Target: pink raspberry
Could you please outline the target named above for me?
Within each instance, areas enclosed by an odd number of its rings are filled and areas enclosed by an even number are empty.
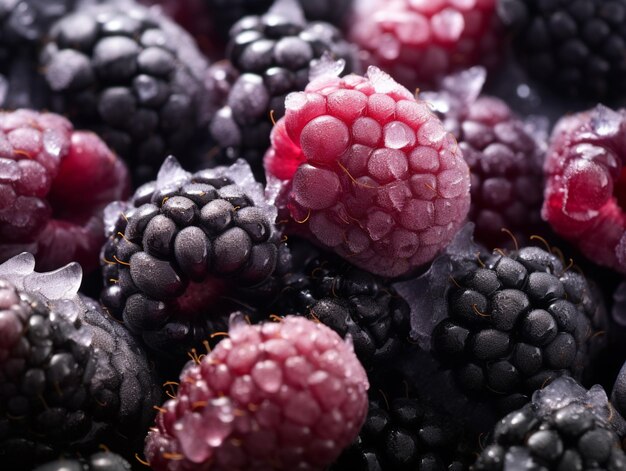
[[[413,87],[431,84],[448,73],[476,64],[491,66],[498,62],[500,41],[495,10],[497,0],[373,0],[358,2],[349,34],[350,39],[366,52],[366,62],[380,67],[391,74],[405,86]]]
[[[166,402],[147,438],[145,449],[146,457],[154,471],[202,471],[307,470],[323,470],[336,459],[342,450],[355,439],[365,419],[368,405],[367,390],[369,386],[365,372],[354,353],[352,344],[344,341],[328,327],[297,316],[289,316],[280,322],[251,326],[243,322],[231,327],[228,338],[221,341],[213,351],[197,363],[190,362],[182,372],[177,397]]]
[[[38,270],[51,270],[77,260],[87,272],[98,266],[98,253],[104,241],[102,210],[109,203],[127,196],[129,187],[127,171],[124,165],[94,133],[75,131],[69,121],[58,115],[27,110],[19,110],[11,112],[0,112],[0,263],[25,250],[36,255]]]
[[[547,179],[542,214],[556,232],[576,245],[587,258],[626,274],[626,171],[626,142],[623,137],[626,130],[626,110],[614,111],[601,105],[592,110],[562,118],[554,128],[544,168]]]
[[[355,265],[376,274],[393,277],[405,274],[431,261],[456,233],[467,215],[470,203],[468,167],[453,136],[447,132],[425,102],[418,100],[406,89],[375,67],[370,67],[366,77],[351,75],[342,78],[323,76],[312,81],[303,92],[290,94],[286,101],[286,114],[272,130],[272,147],[265,156],[267,176],[282,179],[285,185],[277,204],[287,206],[291,219],[288,231],[306,236],[319,245],[334,251]]]

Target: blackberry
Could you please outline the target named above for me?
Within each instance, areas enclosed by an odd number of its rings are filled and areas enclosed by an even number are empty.
[[[266,12],[271,6],[274,0],[205,0],[212,15],[217,32],[223,37],[227,37],[229,29],[242,17],[253,15],[260,15]],[[308,21],[325,21],[336,25],[341,26],[354,0],[297,0]]]
[[[45,71],[46,81],[53,93],[51,109],[69,116],[77,125],[95,130],[133,168],[135,181],[141,183],[154,177],[164,157],[170,153],[182,152],[188,142],[208,121],[203,81],[207,63],[190,37],[178,26],[156,10],[129,3],[86,6],[63,18],[52,27],[48,41],[41,54],[41,66]]]
[[[371,388],[368,415],[357,439],[342,454],[329,471],[416,470],[439,470],[460,471],[467,470],[470,460],[470,448],[465,429],[454,419],[441,411],[432,404],[413,394],[407,395],[406,391],[387,394],[390,384],[386,383],[382,389]]]
[[[533,233],[539,233],[542,228],[541,219],[543,160],[545,154],[547,137],[539,127],[543,123],[525,122],[516,116],[504,101],[492,96],[478,96],[486,79],[486,70],[481,67],[474,67],[463,72],[445,78],[438,92],[421,94],[422,98],[433,103],[443,119],[447,129],[455,135],[471,173],[471,204],[468,218],[475,223],[475,236],[477,241],[490,247],[510,246],[511,237],[501,230],[505,228],[512,232],[519,243],[526,244]]]
[[[348,263],[336,257],[324,255],[313,258],[303,265],[303,270],[284,275],[281,293],[275,303],[270,307],[271,311],[287,314],[299,313],[320,321],[344,337],[350,335],[358,358],[371,374],[376,372],[378,368],[392,361],[400,353],[407,348],[410,325],[409,315],[411,310],[405,300],[396,293],[391,284],[381,278],[352,266]]]
[[[218,98],[213,98],[220,106],[211,121],[210,127],[211,134],[222,150],[226,159],[245,158],[253,167],[256,174],[263,175],[261,160],[270,143],[270,131],[272,127],[272,119],[277,120],[285,114],[285,99],[288,93],[304,89],[308,82],[311,65],[325,53],[345,60],[348,72],[355,67],[356,57],[352,46],[342,39],[340,32],[332,25],[321,22],[306,23],[301,17],[292,17],[291,12],[282,10],[283,3],[279,2],[267,13],[261,16],[250,16],[242,19],[231,29],[227,57],[232,67],[228,73],[222,73],[224,65],[217,65],[219,73],[208,72],[213,81],[209,88],[228,90],[228,96],[220,103]]]
[[[201,171],[191,175],[183,171],[173,157],[169,157],[159,173],[158,179],[139,188],[129,203],[112,205],[107,211],[112,223],[109,228],[109,238],[102,251],[103,280],[105,285],[102,295],[103,304],[134,333],[141,336],[149,347],[168,356],[179,356],[184,360],[189,349],[200,346],[215,333],[226,331],[229,315],[238,309],[254,316],[255,311],[243,302],[248,299],[270,296],[275,285],[274,271],[284,263],[285,249],[274,227],[275,211],[265,200],[260,185],[253,180],[249,167],[241,160],[231,166]]]
[[[0,314],[3,335],[0,344],[0,457],[8,469],[30,469],[36,463],[51,459],[60,452],[92,449],[104,440],[122,447],[137,445],[136,439],[145,433],[160,397],[155,378],[144,354],[136,342],[124,328],[106,315],[93,300],[75,295],[81,280],[80,267],[75,263],[49,274],[33,273],[34,257],[25,253],[12,259],[0,266]]]
[[[573,1],[565,0],[547,1],[537,0],[499,0],[498,9],[500,19],[512,30],[514,50],[531,75],[552,87],[557,92],[571,96],[597,99],[622,95],[626,89],[626,58],[623,53],[626,40],[626,1],[584,0]]]
[[[64,458],[44,464],[34,469],[34,471],[131,471],[131,466],[123,457],[111,452],[99,452],[92,455],[85,459],[76,459]]]
[[[570,378],[559,379],[533,395],[533,402],[507,415],[495,427],[490,445],[483,449],[473,468],[477,471],[497,471],[507,469],[533,469],[578,470],[587,469],[626,470],[626,457],[619,441],[624,435],[624,419],[614,410],[602,388],[597,385],[587,391]]]
[[[475,259],[456,271],[446,273],[446,279],[440,281],[448,284],[445,295],[445,317],[438,320],[432,334],[432,349],[446,370],[450,370],[461,390],[477,400],[495,401],[499,410],[508,412],[528,402],[532,393],[557,377],[565,375],[581,380],[592,359],[604,345],[606,315],[601,297],[582,275],[563,265],[555,256],[537,247],[526,247],[506,255],[498,250],[483,261]]]

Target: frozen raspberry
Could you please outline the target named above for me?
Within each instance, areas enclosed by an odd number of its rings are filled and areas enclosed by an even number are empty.
[[[57,268],[71,261],[79,261],[86,272],[94,269],[98,262],[98,252],[104,240],[102,210],[109,202],[125,197],[128,191],[128,178],[125,166],[94,133],[75,131],[69,121],[59,115],[23,110],[12,112],[0,112],[0,262],[25,250],[37,255],[38,268],[46,270]]]
[[[323,470],[336,459],[343,449],[355,438],[366,417],[368,381],[364,369],[358,361],[349,342],[345,342],[328,327],[297,316],[288,316],[280,322],[251,326],[242,322],[231,327],[229,336],[197,364],[190,362],[181,375],[177,398],[166,402],[147,438],[144,455],[154,470],[227,470],[231,471],[276,470]]]
[[[556,125],[552,135],[544,169],[547,178],[542,215],[557,233],[574,244],[587,257],[594,262],[626,274],[626,214],[624,210],[626,203],[626,176],[624,169],[626,158],[626,146],[623,136],[626,129],[626,110],[613,111],[599,104],[595,109],[563,118]]]
[[[371,66],[366,77],[351,75],[341,79],[324,73],[311,82],[304,92],[290,94],[286,101],[286,114],[272,130],[272,147],[264,157],[267,175],[283,180],[284,186],[278,203],[288,205],[291,232],[302,233],[321,246],[334,251],[356,266],[383,276],[400,276],[432,260],[457,232],[469,209],[469,171],[454,137],[447,132],[425,102],[415,99],[411,93],[377,68]]]
[[[514,240],[502,229],[508,229],[519,244],[528,243],[530,235],[542,232],[541,209],[543,188],[542,179],[542,168],[546,144],[546,133],[540,128],[544,123],[540,120],[524,122],[513,113],[505,102],[492,96],[479,95],[486,77],[483,67],[475,67],[445,78],[439,91],[435,93],[425,93],[421,95],[423,99],[432,103],[440,113],[448,130],[455,135],[471,173],[471,202],[469,219],[475,223],[475,241],[490,247],[510,247]]]
[[[497,63],[499,44],[495,11],[496,0],[375,0],[366,2],[357,2],[348,35],[366,53],[365,62],[379,66],[407,87],[423,86],[453,71],[477,64],[491,66]]]

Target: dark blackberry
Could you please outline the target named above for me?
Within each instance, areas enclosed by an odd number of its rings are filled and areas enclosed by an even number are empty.
[[[526,247],[508,254],[498,251],[482,262],[479,255],[470,263],[455,272],[447,273],[441,282],[449,285],[445,293],[446,315],[439,320],[432,333],[432,349],[445,368],[451,371],[459,387],[468,395],[479,400],[495,401],[499,409],[507,412],[528,402],[532,393],[557,377],[565,375],[581,379],[592,359],[605,342],[606,315],[602,299],[584,277],[569,267],[565,268],[555,256],[537,247]]]
[[[370,374],[375,373],[377,368],[389,363],[400,353],[407,348],[410,325],[410,309],[405,300],[397,294],[391,285],[383,279],[353,266],[337,257],[325,255],[312,258],[306,264],[298,265],[303,267],[302,271],[289,273],[283,277],[282,289],[278,298],[270,307],[271,312],[278,312],[285,315],[299,313],[320,321],[334,330],[343,337],[350,335],[358,358]],[[299,250],[308,250],[309,254],[316,252],[307,244]],[[295,258],[298,249],[292,249]]]
[[[211,120],[210,129],[212,136],[222,150],[226,159],[245,158],[252,166],[256,174],[263,175],[261,159],[270,145],[270,132],[273,122],[283,116],[285,111],[285,98],[290,92],[303,90],[309,81],[309,71],[312,64],[326,53],[346,61],[346,73],[355,68],[356,58],[353,47],[343,40],[339,31],[329,23],[317,22],[308,23],[290,11],[280,10],[283,5],[279,1],[272,10],[262,16],[250,16],[242,19],[231,29],[227,57],[232,67],[224,74],[224,65],[214,65],[220,68],[218,73],[209,72],[209,88],[221,90],[219,96],[228,90],[228,96],[220,102],[219,98],[213,97],[214,102],[219,102],[219,108]]]
[[[392,470],[396,471],[433,470],[461,471],[469,469],[468,465],[471,460],[471,452],[466,432],[459,422],[442,412],[430,403],[414,395],[408,395],[406,390],[387,393],[389,387],[393,387],[395,381],[380,388],[371,387],[370,394],[368,415],[359,435],[352,445],[345,449],[330,471],[373,471]]]
[[[620,442],[624,435],[624,419],[614,410],[602,388],[598,384],[587,391],[570,378],[565,377],[558,379],[533,395],[533,402],[507,415],[496,426],[492,435],[491,444],[484,448],[473,467],[477,471],[496,471],[508,469],[577,470],[598,469],[615,471],[626,470],[626,458]]]
[[[205,107],[206,99],[203,82],[207,63],[188,34],[177,25],[156,10],[130,3],[86,6],[63,18],[52,27],[49,39],[41,55],[41,66],[45,71],[46,80],[53,93],[52,109],[69,116],[77,125],[95,130],[133,168],[135,180],[140,183],[153,178],[164,157],[170,153],[182,152],[190,140],[208,121],[208,113]]]
[[[205,0],[214,19],[214,25],[219,35],[226,38],[229,30],[237,21],[243,17],[253,15],[260,15],[266,12],[271,6],[274,0]],[[354,0],[297,0],[308,21],[325,21],[336,25],[341,26]]]
[[[102,251],[103,280],[105,285],[101,299],[107,309],[133,332],[141,336],[148,346],[163,354],[186,360],[186,352],[227,329],[229,315],[237,309],[251,315],[256,312],[243,301],[271,295],[275,284],[273,276],[277,266],[282,266],[286,248],[280,241],[274,226],[275,210],[265,199],[260,184],[256,183],[246,163],[240,160],[231,166],[201,171],[192,175],[183,171],[173,157],[169,157],[159,173],[158,179],[139,188],[129,204],[113,204],[107,211],[111,219],[109,238]]]
[[[48,94],[45,90],[45,85],[36,70],[37,61],[36,56],[42,40],[51,24],[75,8],[76,0],[0,0],[0,108],[9,109],[28,107],[41,109],[47,105]],[[4,77],[5,93],[2,92],[2,77]]]
[[[131,471],[132,467],[123,457],[111,452],[99,452],[92,455],[85,459],[62,458],[37,467],[34,471]]]
[[[622,95],[626,89],[626,57],[623,52],[626,40],[626,1],[622,0],[556,0],[552,1],[536,0],[499,0],[498,11],[501,20],[512,30],[514,49],[530,73],[550,86],[557,92],[571,96],[599,99],[610,96]]]
[[[81,280],[80,267],[75,263],[49,274],[31,273],[35,263],[31,254],[21,254],[0,266],[0,317],[3,335],[0,344],[0,458],[8,470],[31,469],[34,464],[51,459],[63,451],[90,450],[103,441],[132,449],[141,439],[153,417],[153,408],[160,400],[160,393],[145,355],[131,336],[122,326],[107,316],[93,300],[75,295]]]
[[[512,237],[501,229],[510,230],[520,244],[528,243],[530,235],[540,233],[542,228],[541,217],[543,165],[547,138],[546,133],[537,127],[540,123],[523,121],[515,115],[504,101],[491,96],[478,96],[486,78],[486,71],[481,67],[475,67],[444,79],[438,92],[421,94],[422,98],[433,103],[444,121],[447,129],[455,135],[471,173],[471,204],[468,219],[475,223],[475,239],[489,247],[511,247]]]

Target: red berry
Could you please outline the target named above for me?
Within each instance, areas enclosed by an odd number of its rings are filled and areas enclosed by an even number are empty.
[[[29,251],[37,256],[37,268],[43,270],[51,270],[77,260],[86,272],[97,267],[99,250],[104,240],[104,231],[101,217],[103,207],[111,201],[126,197],[129,185],[126,168],[95,134],[74,130],[69,121],[59,115],[23,110],[0,113],[0,262],[23,251]]]
[[[289,231],[307,236],[321,246],[334,251],[359,267],[384,276],[398,276],[430,261],[452,238],[466,217],[469,206],[469,171],[453,136],[447,132],[426,103],[415,99],[411,93],[377,68],[371,67],[367,77],[352,75],[342,78],[323,76],[311,82],[304,92],[290,94],[286,101],[286,114],[272,130],[272,147],[265,156],[267,174],[284,181],[285,187],[279,198],[279,204],[287,205],[291,218]]]
[[[626,273],[626,229],[624,164],[626,157],[626,146],[623,138],[626,127],[626,110],[615,112],[599,104],[595,109],[562,118],[556,125],[552,135],[544,170],[547,178],[542,215],[557,233],[572,242],[589,258],[597,263]]]
[[[499,38],[496,33],[496,0],[374,0],[366,2],[358,2],[349,34],[350,39],[358,45],[367,53],[366,60],[390,73],[401,83],[409,87],[420,86],[431,83],[451,72],[474,64],[492,65],[497,62]]]
[[[177,397],[164,403],[162,412],[147,437],[145,455],[154,471],[195,470],[322,470],[334,461],[343,449],[353,441],[365,419],[368,405],[367,390],[369,386],[365,371],[355,356],[351,343],[346,343],[328,327],[297,316],[289,316],[280,322],[252,326],[243,322],[230,328],[229,338],[222,340],[215,349],[198,363],[189,363],[182,373]]]

